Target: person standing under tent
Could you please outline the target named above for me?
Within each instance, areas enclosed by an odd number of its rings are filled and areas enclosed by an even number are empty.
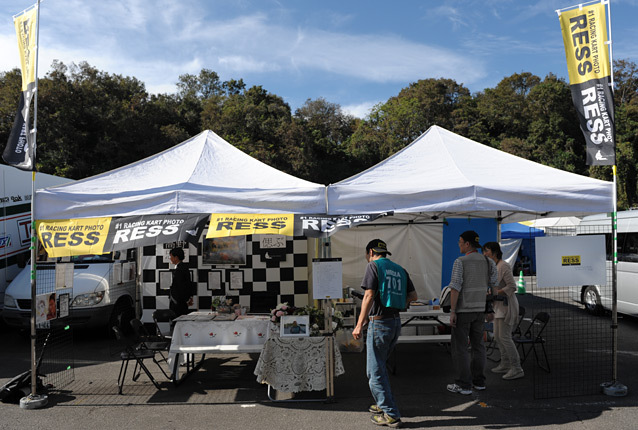
[[[374,424],[397,428],[401,425],[400,414],[392,394],[386,364],[389,356],[395,346],[401,330],[400,311],[417,298],[414,286],[407,272],[400,266],[387,258],[390,253],[385,242],[375,238],[366,245],[366,260],[368,261],[362,282],[362,287],[365,291],[357,324],[353,331],[353,338],[361,339],[364,326],[368,322],[367,340],[367,373],[370,389],[376,404],[370,406],[369,411],[374,414],[371,418]]]
[[[174,270],[172,284],[170,288],[170,301],[169,308],[174,311],[177,317],[189,313],[189,307],[192,303],[192,297],[194,294],[190,273],[187,264],[183,262],[185,255],[182,248],[174,248],[170,250],[169,257],[171,263],[177,266]]]
[[[491,288],[495,288],[497,281],[497,270],[494,261],[478,253],[477,249],[481,248],[478,234],[474,231],[465,231],[460,236],[458,244],[462,256],[456,259],[453,266],[450,284],[450,304],[451,348],[452,360],[456,375],[455,383],[446,385],[448,391],[465,395],[472,394],[472,388],[479,391],[486,389],[484,370],[486,358],[485,346],[483,340],[484,324],[485,320],[486,296]],[[471,355],[468,349],[468,340],[471,346]]]
[[[509,264],[502,259],[502,252],[500,246],[497,242],[488,242],[483,245],[483,254],[495,262],[498,274],[498,284],[494,294],[506,300],[494,300],[494,334],[501,356],[500,364],[491,370],[495,373],[503,373],[502,378],[507,380],[524,378],[524,372],[520,363],[520,357],[512,338],[512,331],[518,320],[519,314],[519,305],[515,294],[516,286]]]

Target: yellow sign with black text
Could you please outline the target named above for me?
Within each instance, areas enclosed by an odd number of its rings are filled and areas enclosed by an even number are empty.
[[[211,215],[208,231],[206,237],[213,238],[259,234],[277,234],[289,236],[294,236],[294,214],[214,214]]]
[[[86,254],[103,254],[111,223],[111,217],[107,218],[94,218],[59,220],[40,220],[36,222],[36,228],[39,239],[50,257],[62,257]]]
[[[576,255],[574,256],[562,256],[562,266],[577,266],[581,265],[581,257],[580,255]]]

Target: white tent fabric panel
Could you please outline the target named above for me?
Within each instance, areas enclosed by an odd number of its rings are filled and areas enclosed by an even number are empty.
[[[512,269],[513,269],[517,258],[520,247],[522,243],[522,239],[503,239],[500,243],[501,250],[503,254],[503,260],[507,262]]]
[[[549,214],[556,216],[607,212],[612,210],[612,183],[577,175],[529,161],[495,149],[455,134],[437,126],[433,126],[420,137],[397,153],[367,170],[330,186],[328,190],[329,213],[337,214],[388,211],[429,214],[433,216],[467,215],[497,218],[499,212],[509,222],[532,219]]]
[[[414,284],[418,297],[426,300],[439,297],[441,288],[442,256],[441,246],[443,231],[443,224],[402,224],[386,225],[373,223],[368,226],[360,226],[356,228],[342,231],[330,237],[332,258],[342,258],[343,276],[343,286],[360,289],[362,279],[367,262],[365,258],[365,247],[370,240],[377,238],[386,241],[389,250],[392,254],[390,259],[404,267],[408,272]]]
[[[204,131],[198,135],[165,151],[129,165],[64,186],[50,188],[37,192],[36,211],[39,219],[56,219],[186,213],[325,213],[325,187],[279,171],[247,155],[211,131]]]

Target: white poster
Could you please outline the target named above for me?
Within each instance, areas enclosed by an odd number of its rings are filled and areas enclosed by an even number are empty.
[[[164,289],[166,290],[170,289],[170,288],[172,284],[172,272],[170,271],[160,271],[160,289]]]
[[[537,287],[575,286],[580,285],[607,285],[606,274],[605,235],[588,235],[584,236],[536,237],[536,250]]]
[[[58,289],[73,288],[74,267],[74,263],[57,263],[55,266],[55,286],[56,290]]]
[[[342,264],[341,258],[332,258],[330,259],[313,259],[313,299],[337,299],[343,297]]]

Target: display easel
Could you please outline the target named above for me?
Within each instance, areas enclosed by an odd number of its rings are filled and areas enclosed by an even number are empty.
[[[313,299],[319,300],[324,310],[324,329],[322,333],[326,338],[327,343],[326,348],[326,389],[327,401],[334,401],[334,378],[335,368],[334,357],[335,349],[334,335],[332,332],[332,315],[334,311],[332,308],[332,300],[343,298],[342,279],[342,258],[315,258],[313,261]]]

